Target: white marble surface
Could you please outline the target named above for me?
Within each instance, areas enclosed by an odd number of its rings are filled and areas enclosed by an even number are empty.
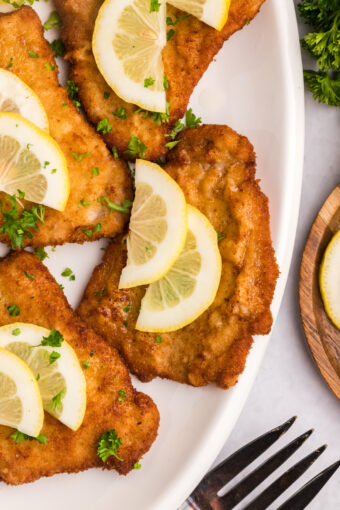
[[[272,481],[294,463],[322,444],[327,443],[328,448],[312,467],[278,500],[269,508],[273,510],[307,481],[333,462],[340,459],[340,402],[331,392],[315,366],[307,346],[299,317],[298,290],[299,269],[303,248],[311,225],[322,204],[332,190],[340,181],[340,109],[315,103],[310,93],[306,90],[306,132],[304,174],[300,215],[295,246],[289,278],[280,311],[263,364],[246,405],[234,430],[217,460],[221,460],[241,446],[294,415],[299,417],[289,432],[268,452],[272,452],[310,428],[316,429],[313,434],[293,457],[268,480]],[[309,506],[309,510],[340,510],[340,468],[333,477]],[[313,61],[303,50],[304,68],[313,66]],[[260,490],[256,491],[236,508],[241,510]],[[308,28],[299,20],[300,35],[304,34]],[[293,0],[296,6],[299,0]],[[267,485],[265,481],[261,489]]]

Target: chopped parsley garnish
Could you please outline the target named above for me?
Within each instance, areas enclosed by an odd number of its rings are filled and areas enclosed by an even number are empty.
[[[21,331],[20,328],[16,328],[12,330],[12,334],[13,336],[17,336],[20,335]]]
[[[202,121],[201,117],[196,117],[194,113],[192,112],[192,108],[188,109],[185,116],[186,128],[196,128],[200,123],[201,125]]]
[[[47,258],[49,258],[49,256],[45,249],[41,247],[36,247],[38,248],[34,248],[34,252],[40,260],[40,261],[44,261]]]
[[[129,142],[128,147],[128,148],[124,153],[130,157],[133,158],[139,157],[140,158],[144,158],[147,148],[147,146],[141,142],[137,136],[133,135],[132,135]]]
[[[162,337],[160,336],[156,336],[155,339],[155,343],[162,343]]]
[[[124,200],[121,206],[115,203],[110,201],[108,197],[104,196],[106,197],[100,197],[96,200],[109,209],[112,210],[126,214],[130,214],[130,209],[132,205],[132,202],[128,200]]]
[[[174,148],[181,140],[174,140],[176,141],[169,142],[165,144],[165,147],[169,149],[170,150]]]
[[[123,310],[125,313],[129,312],[131,307],[129,305],[125,307],[124,306]]]
[[[163,81],[163,86],[164,90],[168,90],[169,86],[168,80],[166,76],[164,74]]]
[[[91,202],[89,201],[85,201],[85,199],[81,199],[79,205],[78,203],[78,208],[87,207],[85,206],[90,206],[91,204]]]
[[[95,176],[99,176],[100,172],[98,167],[92,167],[91,176],[92,179]]]
[[[7,210],[4,209],[0,200],[0,211],[4,220],[0,227],[0,233],[8,235],[11,241],[11,246],[13,250],[24,247],[24,241],[26,238],[33,239],[33,234],[29,229],[38,229],[38,222],[44,223],[44,213],[45,209],[43,205],[36,206],[32,206],[30,210],[23,209],[19,214],[18,210],[16,196],[15,194],[11,196],[6,195],[6,200],[11,203],[11,209]],[[23,198],[21,191],[21,196],[19,192],[19,197]]]
[[[50,43],[49,44],[49,45],[54,53],[55,56],[63,57],[66,51],[65,46],[62,40],[61,39],[57,39]]]
[[[11,305],[10,304],[7,308],[8,311],[10,316],[16,316],[20,315],[20,311],[19,307],[15,304]]]
[[[82,229],[82,233],[83,231],[88,237],[92,237],[93,233],[92,229]]]
[[[63,340],[64,342],[64,338],[63,336],[59,331],[54,328],[53,328],[47,337],[43,337],[41,343],[36,346],[37,347],[44,346],[57,347],[61,347]]]
[[[29,273],[25,271],[24,272],[25,276],[30,279],[33,280],[35,279],[35,276],[34,275]]]
[[[13,65],[13,57],[10,57],[10,59],[8,65],[7,64],[6,68],[11,68]]]
[[[106,134],[112,131],[112,128],[107,117],[105,117],[98,122],[96,130],[105,134]]]
[[[91,367],[91,363],[88,361],[84,361],[83,360],[82,365],[84,369],[89,369],[87,368]]]
[[[93,357],[95,353],[95,350],[92,350],[90,353],[90,357]]]
[[[64,290],[64,286],[61,284],[59,284],[59,287],[62,289],[60,290]]]
[[[117,159],[118,157],[118,152],[116,147],[114,146],[113,145],[112,150],[111,148],[114,158]]]
[[[139,108],[133,113],[136,114],[141,113],[144,119],[150,115],[150,117],[157,125],[161,126],[161,124],[169,121],[170,111],[170,104],[168,101],[166,104],[166,111],[165,113],[155,112],[151,112],[143,110]]]
[[[136,462],[133,467],[133,469],[137,470],[141,469],[142,466],[141,465],[139,462]]]
[[[123,459],[119,457],[117,452],[119,448],[122,444],[122,439],[119,437],[114,429],[111,430],[102,434],[99,439],[97,445],[97,454],[100,459],[105,463],[110,456],[113,456],[119,460],[123,462]]]
[[[71,152],[71,153],[73,157],[77,162],[81,162],[84,158],[92,156],[90,155],[92,154],[88,152],[82,153],[77,153]]]
[[[225,238],[225,235],[221,234],[222,233],[217,232],[217,237],[218,241],[219,241]]]
[[[47,20],[43,25],[43,27],[46,31],[55,27],[60,26],[61,22],[61,19],[57,11],[52,11],[50,14],[49,18]]]
[[[39,434],[37,437],[33,437],[23,433],[18,430],[14,432],[9,436],[14,442],[16,444],[19,442],[23,442],[26,440],[36,440],[41,444],[42,444],[46,445],[47,443],[48,437],[47,436],[43,434]]]
[[[49,356],[49,365],[53,364],[56,360],[60,358],[61,354],[55,351],[52,351]]]
[[[127,321],[123,321],[123,324],[127,329],[128,325]]]
[[[78,100],[74,99],[73,102],[74,105],[78,111],[79,111],[79,110],[81,106],[81,104]]]
[[[174,141],[169,142],[165,145],[169,150],[173,149],[180,141],[175,139],[179,133],[185,129],[190,128],[195,129],[199,124],[203,123],[201,117],[196,117],[191,108],[185,113],[185,124],[180,121],[181,120],[176,121],[175,125],[173,129],[170,134],[165,136],[170,137]]]
[[[104,98],[107,99],[110,97],[110,92],[105,91],[104,94]]]
[[[101,223],[97,223],[95,227],[95,232],[99,232],[101,230],[102,226],[102,225]]]
[[[127,116],[126,114],[127,112],[125,108],[119,106],[115,112],[112,112],[114,116],[115,116],[121,119],[126,120]]]
[[[31,58],[38,58],[39,56],[36,52],[32,51],[28,51],[28,56]]]
[[[175,30],[171,29],[167,32],[167,36],[166,37],[168,42],[175,34]]]
[[[70,282],[75,280],[75,276],[73,272],[70,268],[65,268],[65,270],[60,274],[64,277],[69,277]]]
[[[150,0],[150,13],[155,12],[159,12],[159,11],[161,4],[158,0]]]
[[[62,390],[56,395],[52,398],[49,408],[50,411],[54,412],[58,411],[62,409],[62,400],[66,392],[66,390],[65,388]]]
[[[94,292],[94,296],[99,297],[103,297],[104,293],[104,290],[106,289],[101,289],[100,291]]]
[[[56,69],[56,67],[53,63],[49,62],[50,63],[46,63],[44,66],[44,70],[47,70],[52,71]]]
[[[182,16],[178,16],[176,13],[175,16],[176,19],[174,21],[171,17],[167,17],[166,20],[166,24],[169,26],[174,26],[178,24],[181,20],[184,20],[191,16],[189,15],[191,14],[186,14]]]
[[[118,396],[117,400],[122,403],[126,400],[127,397],[126,392],[124,389],[120,389],[118,392]]]
[[[151,77],[144,79],[144,87],[147,88],[150,86],[152,86],[155,82],[155,80]]]
[[[73,80],[67,80],[66,85],[66,89],[69,96],[70,96],[72,100],[78,92],[79,91],[79,87],[77,86]]]
[[[64,103],[60,106],[63,108],[64,108],[68,106],[67,103]]]

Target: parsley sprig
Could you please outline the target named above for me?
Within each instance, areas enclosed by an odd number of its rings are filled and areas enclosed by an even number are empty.
[[[3,207],[2,201],[0,201],[0,211],[4,220],[0,227],[0,233],[9,235],[12,249],[15,250],[24,246],[24,241],[26,238],[33,239],[33,233],[28,229],[38,230],[38,223],[44,223],[44,215],[45,209],[43,205],[33,206],[29,210],[24,209],[19,213],[18,208],[16,193],[11,196],[5,196],[6,200],[11,204],[11,208],[9,209]],[[21,191],[18,196],[24,199],[25,194]]]
[[[19,442],[23,442],[26,440],[33,441],[31,440],[36,440],[41,444],[42,444],[46,445],[48,440],[47,436],[43,434],[39,434],[37,437],[30,436],[17,430],[14,432],[9,436],[14,442],[16,444]]]
[[[182,131],[188,128],[192,128],[193,129],[203,122],[202,121],[201,117],[196,117],[191,108],[185,113],[185,122],[179,121],[181,120],[176,121],[175,125],[171,132],[166,136],[170,137],[171,141],[164,146],[170,150],[176,146],[180,142],[180,138],[176,140],[177,135]]]
[[[102,434],[99,439],[97,445],[97,454],[100,459],[105,463],[110,456],[113,456],[119,460],[123,462],[123,459],[119,457],[117,451],[122,444],[122,439],[119,437],[114,429],[111,430]]]
[[[304,70],[304,76],[305,84],[313,94],[314,99],[327,104],[340,107],[340,4],[339,0],[302,0],[298,6],[301,15],[307,24],[311,25],[315,31],[308,34],[301,41],[302,47],[309,51],[317,60],[318,70]]]

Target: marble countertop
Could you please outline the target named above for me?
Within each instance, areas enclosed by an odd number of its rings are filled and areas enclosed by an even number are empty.
[[[309,470],[279,499],[268,508],[273,510],[306,482],[326,467],[340,458],[340,403],[330,390],[321,376],[312,359],[304,337],[299,314],[298,293],[299,268],[305,241],[312,223],[319,209],[331,191],[340,181],[340,109],[313,102],[311,94],[306,90],[305,104],[306,108],[306,128],[304,172],[300,213],[294,251],[288,280],[279,315],[275,325],[267,352],[256,381],[241,415],[232,433],[217,460],[218,462],[248,442],[297,414],[298,419],[285,436],[267,452],[272,453],[311,427],[315,429],[313,434],[293,457],[268,480],[270,482],[303,457],[327,442],[328,448]],[[315,499],[309,505],[309,510],[338,510],[340,506],[340,468]],[[240,505],[235,509],[239,510],[266,486],[266,482]],[[313,62],[303,50],[303,62],[305,68],[313,66]],[[300,36],[307,32],[307,28],[303,22],[299,21]],[[296,6],[299,0],[294,0]]]

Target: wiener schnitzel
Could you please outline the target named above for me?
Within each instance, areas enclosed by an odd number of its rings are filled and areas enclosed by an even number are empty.
[[[71,309],[59,286],[47,269],[35,255],[24,251],[20,253],[12,253],[0,262],[0,326],[17,321],[33,323],[49,329],[55,328],[60,331],[76,352],[80,362],[89,361],[88,368],[84,371],[87,387],[87,407],[83,423],[76,433],[46,413],[42,433],[48,437],[47,444],[41,444],[37,441],[26,441],[15,444],[11,436],[13,429],[0,425],[0,479],[9,484],[20,484],[33,481],[41,477],[63,472],[77,472],[93,467],[100,467],[117,470],[120,474],[127,474],[133,467],[135,462],[148,451],[156,437],[159,421],[158,411],[152,400],[144,394],[138,392],[132,387],[130,377],[117,352],[89,328]],[[121,461],[111,455],[104,464],[97,455],[97,442],[102,434],[114,429],[123,442],[118,451]],[[18,317],[11,316],[6,308],[15,303],[21,312]],[[124,391],[125,400],[118,399],[120,390]],[[34,275],[34,279],[28,278],[24,273]]]
[[[131,184],[126,165],[111,155],[101,138],[76,109],[65,90],[58,82],[58,73],[52,51],[43,35],[43,30],[39,17],[32,8],[26,6],[15,12],[0,16],[0,67],[14,73],[34,90],[42,102],[48,115],[51,136],[55,139],[66,157],[71,187],[69,199],[65,210],[61,212],[45,207],[45,221],[34,234],[33,238],[26,243],[33,246],[40,246],[62,244],[66,242],[76,242],[80,243],[104,237],[111,237],[122,230],[128,215],[110,210],[105,206],[105,202],[97,202],[98,197],[106,197],[112,202],[120,204],[126,199],[131,198]],[[30,58],[31,53],[38,54],[37,58]],[[0,198],[4,203],[4,194],[0,193]]]
[[[224,389],[235,384],[245,365],[246,358],[252,343],[252,334],[265,334],[270,331],[272,322],[270,307],[278,273],[270,233],[270,220],[267,197],[262,193],[255,177],[255,154],[249,141],[226,126],[206,125],[181,133],[182,140],[168,155],[168,160],[164,168],[183,190],[187,201],[205,214],[219,234],[219,246],[222,259],[222,277],[216,297],[211,307],[191,324],[175,332],[161,334],[161,342],[156,340],[157,333],[153,334],[136,331],[135,325],[145,288],[117,289],[121,272],[126,263],[127,254],[123,236],[119,236],[112,242],[104,256],[102,263],[96,268],[78,310],[78,314],[82,317],[110,344],[117,347],[130,369],[143,381],[148,381],[157,376],[199,386],[214,382]]]
[[[115,146],[122,156],[126,150],[132,134],[138,137],[147,147],[146,159],[155,160],[166,152],[165,144],[170,140],[164,137],[171,129],[175,121],[183,117],[193,90],[212,60],[223,44],[234,32],[240,29],[257,14],[264,0],[231,0],[228,20],[221,33],[192,16],[186,17],[184,13],[167,4],[167,15],[176,25],[168,27],[174,34],[167,43],[163,51],[164,72],[168,80],[167,100],[170,104],[170,122],[158,125],[150,116],[145,117],[145,112],[136,113],[137,107],[122,100],[108,86],[99,71],[92,53],[92,37],[95,21],[103,0],[56,0],[55,4],[62,18],[61,34],[67,50],[65,57],[71,64],[70,78],[79,86],[79,97],[89,119],[95,126],[102,118],[108,118],[113,130],[103,136],[109,147]],[[126,109],[126,119],[117,117],[114,113],[120,108]]]

